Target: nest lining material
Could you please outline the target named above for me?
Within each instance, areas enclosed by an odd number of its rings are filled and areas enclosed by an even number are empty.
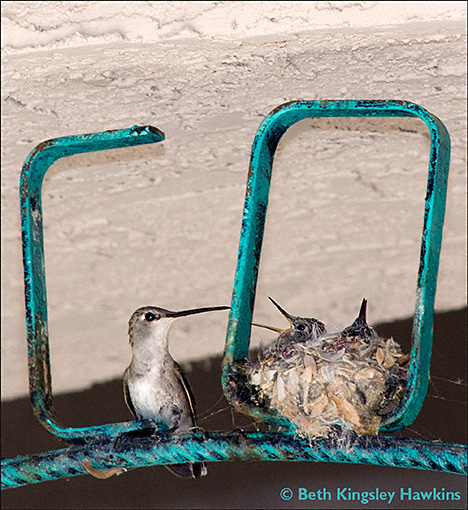
[[[265,411],[271,411],[284,417],[293,424],[298,432],[313,438],[326,436],[338,425],[343,431],[353,430],[359,434],[377,434],[383,418],[397,408],[406,388],[408,355],[403,354],[400,345],[391,338],[386,339],[379,336],[370,328],[370,335],[347,336],[342,333],[330,334],[304,341],[288,342],[284,332],[278,337],[278,341],[260,353],[257,360],[244,366],[245,381],[249,390],[249,402],[259,402]],[[245,404],[238,407],[245,413]]]

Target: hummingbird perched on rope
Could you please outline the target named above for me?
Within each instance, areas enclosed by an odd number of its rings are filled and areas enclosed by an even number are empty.
[[[124,397],[128,407],[136,419],[151,419],[164,423],[170,432],[197,431],[197,426],[194,398],[188,380],[179,364],[171,356],[168,349],[168,335],[173,322],[180,317],[212,311],[230,309],[227,306],[200,308],[175,312],[152,306],[146,306],[135,311],[129,322],[129,339],[133,354],[132,360],[124,375]],[[206,462],[169,465],[164,466],[177,476],[198,478],[207,474]]]
[[[210,307],[185,310],[176,312],[152,306],[138,308],[131,316],[128,329],[130,343],[133,353],[132,361],[125,371],[123,379],[125,402],[136,419],[146,419],[165,424],[168,432],[197,431],[197,421],[195,411],[195,402],[189,382],[181,367],[171,356],[168,349],[168,335],[173,322],[180,317],[212,311],[229,309],[229,306]],[[164,465],[167,469],[177,476],[185,478],[198,478],[207,474],[206,462],[182,464]],[[82,462],[86,470],[96,478],[105,479],[125,471],[124,467],[115,467],[107,469],[99,469],[92,466],[88,459]]]

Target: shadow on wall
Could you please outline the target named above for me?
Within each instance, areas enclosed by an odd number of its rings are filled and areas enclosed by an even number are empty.
[[[466,508],[466,478],[462,476],[414,470],[345,464],[266,462],[209,463],[208,476],[199,480],[180,480],[161,467],[137,469],[107,480],[96,480],[89,476],[82,476],[2,491],[2,508],[45,509],[68,508],[305,508],[311,505],[295,499],[283,502],[279,494],[282,488],[289,487],[295,492],[300,486],[314,492],[325,488],[332,498],[313,503],[315,508],[362,508],[361,502],[336,502],[336,489],[349,487],[354,491],[397,491],[391,508],[408,508],[409,503],[396,498],[401,488],[422,491],[443,490],[461,492],[462,500],[450,502],[450,508]],[[467,444],[466,396],[467,356],[467,308],[435,315],[434,326],[434,343],[429,392],[422,410],[411,428],[394,435]],[[132,419],[123,401],[121,380],[114,380],[82,392],[55,396],[54,402],[61,425],[77,427]],[[188,374],[196,399],[200,425],[209,430],[230,430],[235,427],[253,431],[253,425],[246,417],[233,413],[222,395],[221,380],[221,357],[193,364]],[[32,414],[29,398],[3,403],[1,412],[2,454],[5,458],[63,448],[65,444],[43,429]],[[382,336],[393,336],[408,351],[412,326],[412,318],[375,327]],[[411,501],[411,508],[448,508],[446,501]],[[388,508],[388,502],[383,502],[381,508]]]

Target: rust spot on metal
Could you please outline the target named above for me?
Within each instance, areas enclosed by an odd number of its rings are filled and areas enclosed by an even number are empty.
[[[253,165],[249,165],[248,175],[247,178],[250,179],[254,176],[255,170],[254,166]]]
[[[289,101],[278,106],[271,111],[269,115],[273,115],[286,108],[294,104],[296,104],[299,102],[297,101]]]
[[[252,164],[251,166],[250,164],[248,172],[247,181],[246,191],[245,198],[251,196],[252,192],[252,181],[255,174],[255,168]]]

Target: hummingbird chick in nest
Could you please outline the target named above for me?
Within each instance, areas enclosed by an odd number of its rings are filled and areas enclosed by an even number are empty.
[[[365,340],[373,336],[375,332],[367,323],[366,318],[367,300],[363,298],[358,316],[355,320],[351,325],[344,329],[341,333],[341,338],[352,338],[361,339]]]
[[[250,388],[253,396],[249,397],[249,402],[255,402],[266,421],[278,422],[278,416],[285,418],[300,432],[309,437],[324,437],[337,430],[352,431],[362,434],[377,434],[384,417],[395,410],[398,406],[406,388],[407,370],[405,366],[409,356],[403,354],[399,345],[392,339],[381,338],[366,322],[367,301],[363,299],[358,316],[352,324],[340,332],[326,333],[324,325],[315,319],[301,319],[301,321],[313,321],[315,332],[306,337],[294,331],[297,318],[288,314],[292,327],[288,330],[269,329],[281,331],[276,345],[286,344],[283,349],[266,348],[255,361],[244,366],[245,387]],[[238,405],[241,411],[246,413],[246,406]]]
[[[130,364],[124,373],[123,381],[125,402],[135,419],[148,419],[166,425],[166,432],[175,432],[198,431],[195,410],[195,402],[189,382],[181,367],[171,356],[168,349],[168,335],[174,321],[180,317],[212,311],[230,309],[226,306],[193,309],[176,312],[152,306],[146,306],[135,311],[130,318],[128,332],[133,356]],[[180,464],[164,465],[167,469],[177,476],[185,478],[198,478],[207,474],[206,462]],[[97,478],[106,478],[124,471],[124,468],[112,468],[105,470],[94,469],[87,460],[82,463],[88,472]]]
[[[294,343],[309,342],[314,342],[327,332],[324,324],[316,319],[312,318],[305,318],[291,315],[282,308],[282,307],[269,296],[269,299],[288,321],[290,323],[290,327],[286,329],[282,329],[257,323],[252,323],[255,327],[260,327],[277,332],[279,335],[275,343],[262,354],[267,356],[272,353],[281,351],[289,345]]]

